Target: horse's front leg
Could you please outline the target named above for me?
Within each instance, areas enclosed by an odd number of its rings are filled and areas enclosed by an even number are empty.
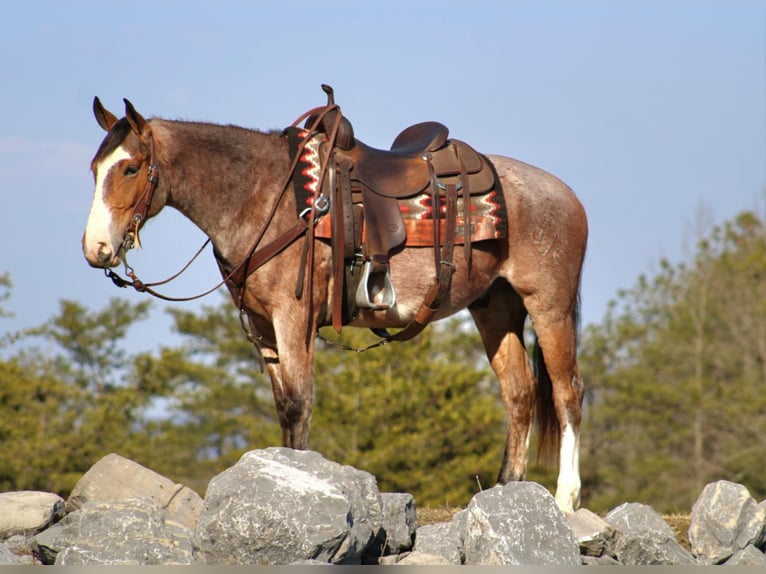
[[[267,348],[262,349],[261,353],[270,376],[275,403],[282,431],[282,444],[287,447],[304,450],[309,448],[309,430],[313,404],[313,371],[314,337],[307,341],[305,333],[296,333],[292,325],[279,326],[275,322],[274,329],[278,350]]]

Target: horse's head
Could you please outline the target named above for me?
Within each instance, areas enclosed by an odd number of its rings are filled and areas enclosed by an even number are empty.
[[[157,176],[154,154],[154,143],[151,125],[137,112],[129,101],[125,100],[125,118],[119,119],[105,108],[96,97],[92,106],[98,124],[108,132],[91,163],[95,184],[95,192],[82,242],[84,256],[91,266],[104,268],[118,265],[128,249],[138,242],[138,232],[145,220],[161,208],[158,201],[152,202]]]

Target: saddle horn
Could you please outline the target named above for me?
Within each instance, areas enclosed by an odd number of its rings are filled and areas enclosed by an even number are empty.
[[[355,138],[353,128],[350,122],[341,112],[339,105],[327,113],[321,122],[321,131],[330,135],[338,114],[341,114],[340,123],[338,127],[335,143],[335,146],[343,150],[350,150],[355,144]],[[327,107],[336,106],[334,98],[334,90],[329,84],[321,84],[321,88],[327,95]],[[316,119],[316,115],[312,115],[305,122],[304,127],[308,127]]]
[[[327,105],[330,106],[335,104],[334,97],[334,91],[332,87],[327,84],[321,84],[321,86],[322,90],[326,93],[328,98],[328,102]]]

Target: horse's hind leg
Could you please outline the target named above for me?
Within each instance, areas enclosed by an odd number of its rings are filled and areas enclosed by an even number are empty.
[[[579,503],[581,483],[579,472],[579,438],[583,392],[583,386],[576,359],[576,309],[564,316],[551,319],[545,314],[536,317],[533,310],[529,310],[542,354],[537,362],[538,379],[539,383],[538,420],[541,437],[541,450],[544,457],[546,448],[554,448],[558,444],[559,456],[559,471],[556,493],[556,501],[561,511],[572,513]]]
[[[469,308],[482,339],[489,361],[498,378],[502,398],[507,414],[508,423],[506,445],[498,482],[502,484],[525,478],[529,440],[536,397],[535,381],[524,343],[524,324],[527,313],[519,296],[505,280],[498,280],[492,287],[487,295]]]

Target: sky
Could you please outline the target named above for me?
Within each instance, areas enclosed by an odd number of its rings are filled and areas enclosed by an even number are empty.
[[[620,289],[633,286],[640,274],[652,274],[662,257],[678,263],[690,255],[702,222],[721,224],[744,210],[761,210],[766,190],[766,1],[748,0],[408,1],[289,2],[138,0],[123,2],[13,0],[4,3],[0,29],[0,167],[3,216],[0,226],[0,274],[8,272],[14,285],[10,299],[0,304],[15,317],[0,319],[0,333],[41,325],[54,316],[65,298],[99,311],[116,295],[138,302],[148,296],[116,288],[101,273],[87,266],[79,246],[95,186],[88,165],[104,135],[92,116],[91,106],[94,95],[119,116],[127,97],[143,115],[234,124],[266,130],[286,127],[305,111],[326,101],[320,84],[331,84],[342,109],[365,144],[386,148],[402,128],[419,121],[438,120],[450,127],[451,135],[486,153],[507,155],[550,171],[573,188],[588,212],[590,234],[582,285],[583,324],[599,323]],[[131,263],[145,282],[165,278],[182,266],[204,241],[201,233],[179,214],[166,209],[142,231],[143,250],[131,254]],[[148,350],[172,337],[164,302],[156,301],[151,319],[134,327],[126,344],[133,350]],[[220,280],[211,253],[206,251],[192,269],[167,288],[168,295],[184,296],[203,292]],[[173,306],[189,309],[221,303],[220,294]]]

